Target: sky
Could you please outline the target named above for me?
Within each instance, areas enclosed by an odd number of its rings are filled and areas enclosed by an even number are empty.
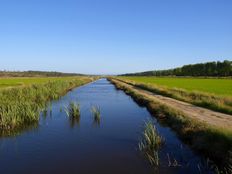
[[[15,71],[34,70],[41,70],[82,73],[87,74],[117,74],[150,70],[168,69],[188,64],[211,61],[232,60],[232,0],[0,0],[0,70],[11,70]]]

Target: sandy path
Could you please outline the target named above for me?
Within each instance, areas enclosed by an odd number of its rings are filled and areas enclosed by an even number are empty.
[[[131,88],[139,94],[143,95],[159,102],[162,104],[166,105],[169,107],[181,112],[185,115],[202,122],[204,122],[208,124],[222,128],[228,128],[232,130],[232,115],[224,114],[200,107],[184,102],[171,98],[160,95],[155,94],[146,90],[141,89],[123,82],[121,81],[116,80],[116,81],[124,86]]]

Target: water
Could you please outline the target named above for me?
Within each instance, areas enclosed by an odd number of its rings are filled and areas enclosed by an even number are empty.
[[[201,163],[202,159],[192,152],[186,145],[182,144],[175,134],[167,127],[161,126],[149,113],[146,109],[139,106],[128,96],[121,91],[116,90],[114,86],[104,78],[73,90],[59,100],[52,102],[52,113],[48,110],[47,115],[41,114],[39,126],[31,130],[28,130],[15,137],[0,138],[0,173],[5,174],[12,173],[23,174],[28,173],[39,174],[54,173],[58,174],[71,173],[85,174],[89,173],[98,174],[127,174],[131,173],[135,174],[178,173],[199,173],[198,165]],[[159,132],[165,139],[165,143],[160,153],[161,161],[161,166],[157,169],[151,166],[148,162],[138,150],[138,145],[143,129],[144,121],[152,118]],[[61,107],[67,106],[70,101],[78,101],[81,106],[81,118],[79,122],[71,121]],[[91,111],[91,107],[96,105],[101,107],[101,118],[100,123],[95,123]],[[168,155],[171,161],[177,160],[180,167],[168,167]]]

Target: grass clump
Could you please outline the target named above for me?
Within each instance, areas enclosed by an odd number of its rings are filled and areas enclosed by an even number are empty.
[[[100,107],[98,106],[93,106],[91,109],[92,115],[93,113],[94,121],[98,123],[100,122],[101,114]]]
[[[79,118],[80,116],[80,105],[74,102],[70,102],[68,106],[68,107],[65,108],[65,111],[68,117],[73,118]]]
[[[146,123],[145,124],[145,128],[143,134],[143,136],[141,142],[139,143],[139,147],[140,151],[142,151],[145,155],[149,161],[152,165],[159,166],[159,150],[161,146],[163,141],[161,137],[158,133],[155,127],[151,121],[150,121]]]

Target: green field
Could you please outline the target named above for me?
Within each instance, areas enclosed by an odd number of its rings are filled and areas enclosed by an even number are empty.
[[[120,78],[128,80],[132,80],[136,82],[142,83],[146,83],[158,85],[165,86],[169,88],[180,88],[185,89],[191,91],[197,91],[211,93],[218,95],[228,96],[232,96],[232,79],[213,79],[193,78],[180,78],[162,77],[120,77]]]
[[[77,78],[78,77],[72,76],[74,77],[14,77],[4,78],[0,78],[0,88],[11,87],[19,86],[23,86],[33,84],[38,84],[45,83],[50,81],[63,80],[69,80]],[[79,76],[78,78],[80,78]]]

